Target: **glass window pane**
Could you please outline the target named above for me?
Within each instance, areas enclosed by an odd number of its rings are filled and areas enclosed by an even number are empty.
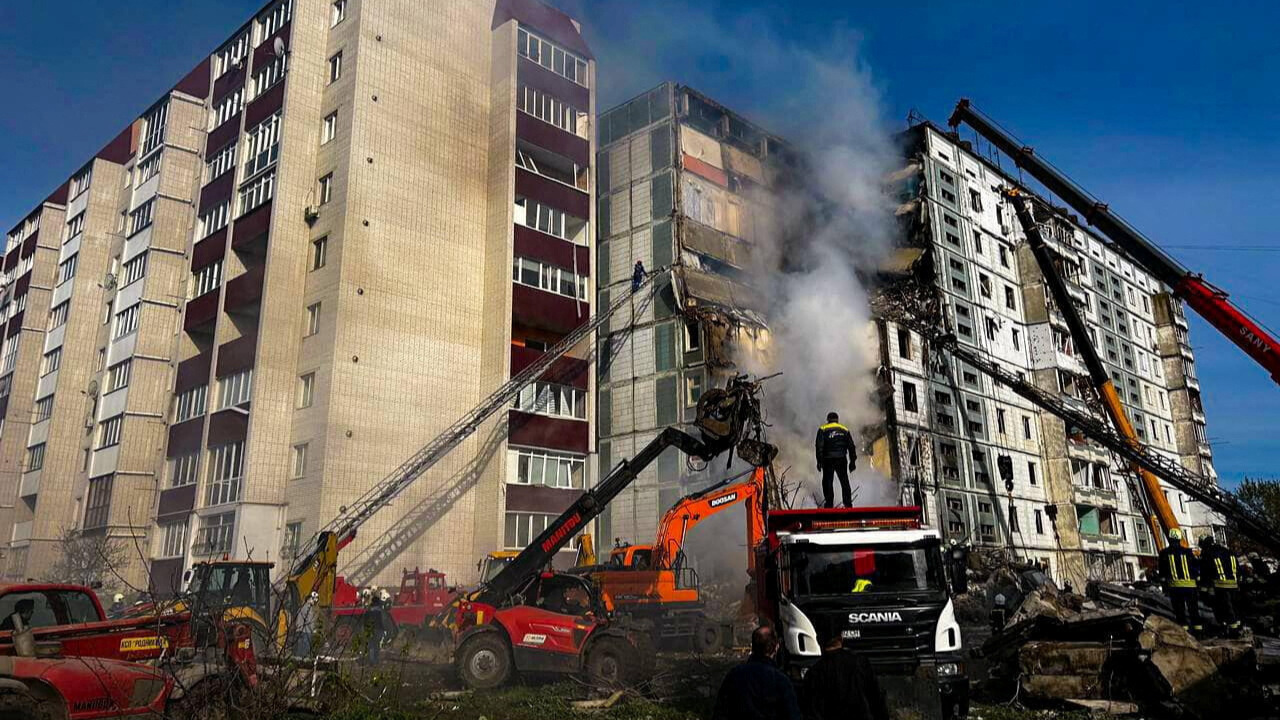
[[[532,456],[530,463],[530,468],[529,472],[530,482],[534,484],[542,484],[544,481],[544,458],[541,456]]]

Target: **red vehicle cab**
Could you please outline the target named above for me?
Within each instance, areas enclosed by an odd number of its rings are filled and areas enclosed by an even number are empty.
[[[454,601],[459,593],[447,585],[445,574],[433,569],[424,572],[417,568],[403,571],[401,585],[386,610],[398,627],[413,627],[425,625],[428,618],[437,616]],[[338,577],[334,597],[333,614],[340,629],[345,625],[350,627],[359,622],[368,609],[361,601],[358,588],[346,582],[345,577]]]
[[[26,718],[51,717],[81,720],[143,716],[158,717],[164,712],[175,685],[174,679],[165,673],[145,665],[117,660],[91,657],[52,658],[0,657],[0,718]]]

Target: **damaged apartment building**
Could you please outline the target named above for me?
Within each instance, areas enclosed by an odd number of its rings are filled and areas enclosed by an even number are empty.
[[[670,278],[662,278],[655,293],[633,300],[631,310],[617,315],[601,333],[598,360],[598,430],[601,477],[621,459],[630,457],[664,428],[693,421],[698,396],[708,387],[722,386],[744,353],[767,352],[768,330],[761,316],[762,300],[743,277],[751,262],[751,249],[766,229],[784,147],[780,140],[691,88],[668,82],[602,114],[599,121],[597,272],[600,308],[630,289],[634,264],[639,261],[649,270],[672,266]],[[665,509],[707,480],[690,472],[681,453],[668,451],[613,503],[598,529],[603,538],[639,541],[651,535]]]
[[[881,382],[885,421],[872,443],[875,465],[901,482],[904,501],[923,503],[927,514],[950,539],[1009,549],[1015,556],[1048,562],[1056,577],[1082,586],[1086,579],[1131,580],[1153,564],[1156,546],[1140,511],[1140,484],[1106,451],[960,360],[936,352],[894,317],[938,327],[1043,389],[1101,417],[1086,370],[1001,188],[1013,182],[999,167],[936,125],[923,121],[902,134],[908,166],[894,178],[906,236],[875,302],[881,343]],[[1149,274],[1064,212],[1043,219],[1058,269],[1089,326],[1093,342],[1122,399],[1141,441],[1153,450],[1216,482],[1195,366],[1181,304]],[[1221,530],[1221,520],[1174,488],[1165,492],[1180,523],[1195,537]],[[997,467],[1002,455],[1012,463],[1013,481],[1009,490]]]

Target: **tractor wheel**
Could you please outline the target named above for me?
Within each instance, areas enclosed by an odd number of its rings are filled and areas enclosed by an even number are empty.
[[[699,654],[709,654],[717,652],[722,646],[721,625],[712,621],[701,621],[696,624],[692,638],[692,651]]]
[[[460,679],[470,689],[491,689],[503,685],[510,679],[513,669],[513,661],[511,651],[504,639],[496,633],[488,632],[468,639],[459,650],[455,662]]]
[[[623,688],[634,683],[639,670],[636,650],[620,638],[606,637],[598,640],[589,647],[585,666],[588,679],[592,684],[601,687],[617,689]]]
[[[11,692],[0,693],[0,720],[54,720],[57,716],[57,708],[47,702],[39,702],[30,695],[24,692]]]

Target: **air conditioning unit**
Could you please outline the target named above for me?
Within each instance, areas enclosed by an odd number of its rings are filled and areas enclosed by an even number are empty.
[[[246,57],[241,57],[235,61],[233,66],[235,70],[239,71],[244,69],[246,66]]]
[[[117,284],[117,278],[115,274],[108,272],[105,276],[102,285],[104,289],[111,290],[115,288]]]
[[[304,218],[306,222],[311,223],[315,222],[319,218],[320,212],[319,206],[307,205],[304,210]]]
[[[92,414],[86,415],[84,426],[86,430],[91,430],[94,426],[94,418]]]
[[[85,393],[90,397],[97,397],[99,390],[99,385],[97,381],[90,381]]]

